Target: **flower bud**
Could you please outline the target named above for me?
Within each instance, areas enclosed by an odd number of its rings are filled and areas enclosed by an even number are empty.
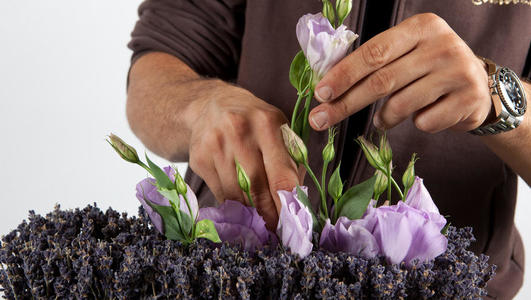
[[[122,139],[115,135],[111,133],[108,137],[107,141],[120,156],[125,160],[132,163],[137,163],[140,161],[137,153],[135,149],[131,146],[124,142]]]
[[[406,169],[404,173],[402,178],[402,182],[404,186],[405,191],[404,192],[404,196],[408,195],[407,194],[407,191],[410,189],[413,184],[415,180],[415,174],[414,165],[417,159],[418,159],[415,152],[413,154],[407,168]]]
[[[322,154],[324,162],[327,163],[331,162],[333,159],[335,155],[335,152],[334,145],[329,143],[330,144],[327,144],[323,150]]]
[[[332,3],[328,0],[323,0],[323,15],[329,20],[330,24],[334,27],[335,21],[335,14],[334,9]]]
[[[377,169],[375,173],[376,177],[376,180],[374,186],[374,199],[378,199],[381,194],[383,194],[388,187],[388,176],[385,175],[382,171],[378,170]]]
[[[379,152],[380,156],[385,164],[388,165],[392,160],[392,150],[389,144],[389,142],[387,138],[385,133],[381,135],[380,139]]]
[[[307,163],[308,155],[306,146],[302,140],[286,123],[281,126],[281,130],[284,143],[291,157],[298,163],[303,164]]]
[[[357,141],[364,153],[366,157],[366,158],[370,165],[377,169],[384,170],[386,169],[386,165],[383,161],[376,146],[370,142],[366,140],[363,136],[359,136],[361,137],[358,137]]]
[[[336,0],[336,9],[337,15],[339,22],[338,24],[341,25],[346,18],[350,12],[352,8],[352,0]]]
[[[322,152],[323,160],[326,164],[330,162],[334,159],[335,155],[334,140],[337,133],[336,128],[334,127],[330,127],[328,133],[328,142],[326,146],[324,148]]]
[[[248,176],[237,160],[235,160],[238,183],[242,191],[246,192],[244,193],[248,193],[250,192],[251,184],[250,180]]]
[[[176,169],[175,176],[175,187],[178,194],[183,196],[187,194],[187,185],[183,178],[182,178],[180,174]]]

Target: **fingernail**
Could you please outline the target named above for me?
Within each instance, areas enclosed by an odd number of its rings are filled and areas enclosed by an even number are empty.
[[[325,102],[330,100],[332,96],[332,90],[330,87],[326,86],[325,86],[318,89],[315,94],[316,98],[321,102]]]
[[[373,118],[373,124],[377,129],[384,130],[383,125],[380,118],[378,114],[375,114]]]
[[[316,113],[311,116],[311,120],[318,129],[320,129],[324,127],[327,123],[328,121],[328,116],[326,112],[322,111]]]

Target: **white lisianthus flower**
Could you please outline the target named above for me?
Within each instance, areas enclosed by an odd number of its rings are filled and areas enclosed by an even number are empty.
[[[336,29],[330,24],[329,20],[320,13],[316,14],[307,14],[301,17],[298,22],[296,28],[297,37],[301,47],[314,73],[314,82],[318,81],[337,63],[346,55],[348,49],[356,39],[358,35],[347,29],[345,25],[341,25]]]

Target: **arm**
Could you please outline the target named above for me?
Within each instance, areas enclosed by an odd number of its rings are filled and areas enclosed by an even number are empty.
[[[482,136],[481,138],[484,143],[517,173],[525,180],[527,184],[531,186],[531,114],[528,107],[528,111],[521,125],[517,128],[511,131],[491,136]],[[522,81],[528,100],[531,96],[531,84]]]
[[[251,193],[258,210],[262,215],[270,228],[276,228],[280,205],[276,190],[290,190],[299,183],[296,166],[285,149],[279,127],[288,121],[278,109],[257,98],[248,91],[217,79],[204,79],[199,76],[185,64],[175,57],[168,54],[153,52],[143,56],[136,61],[131,69],[127,105],[127,115],[132,130],[149,149],[165,158],[175,161],[189,161],[190,168],[204,180],[219,201],[229,199],[245,201],[245,197],[238,186],[234,160],[236,157],[248,174],[252,182]]]

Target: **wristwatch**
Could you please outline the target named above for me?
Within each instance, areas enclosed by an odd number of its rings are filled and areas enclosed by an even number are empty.
[[[517,128],[523,120],[527,107],[527,101],[525,92],[521,82],[517,74],[508,68],[497,66],[492,60],[480,57],[486,65],[489,78],[489,87],[494,109],[494,117],[488,119],[478,128],[469,132],[476,135],[490,135],[508,131]]]

